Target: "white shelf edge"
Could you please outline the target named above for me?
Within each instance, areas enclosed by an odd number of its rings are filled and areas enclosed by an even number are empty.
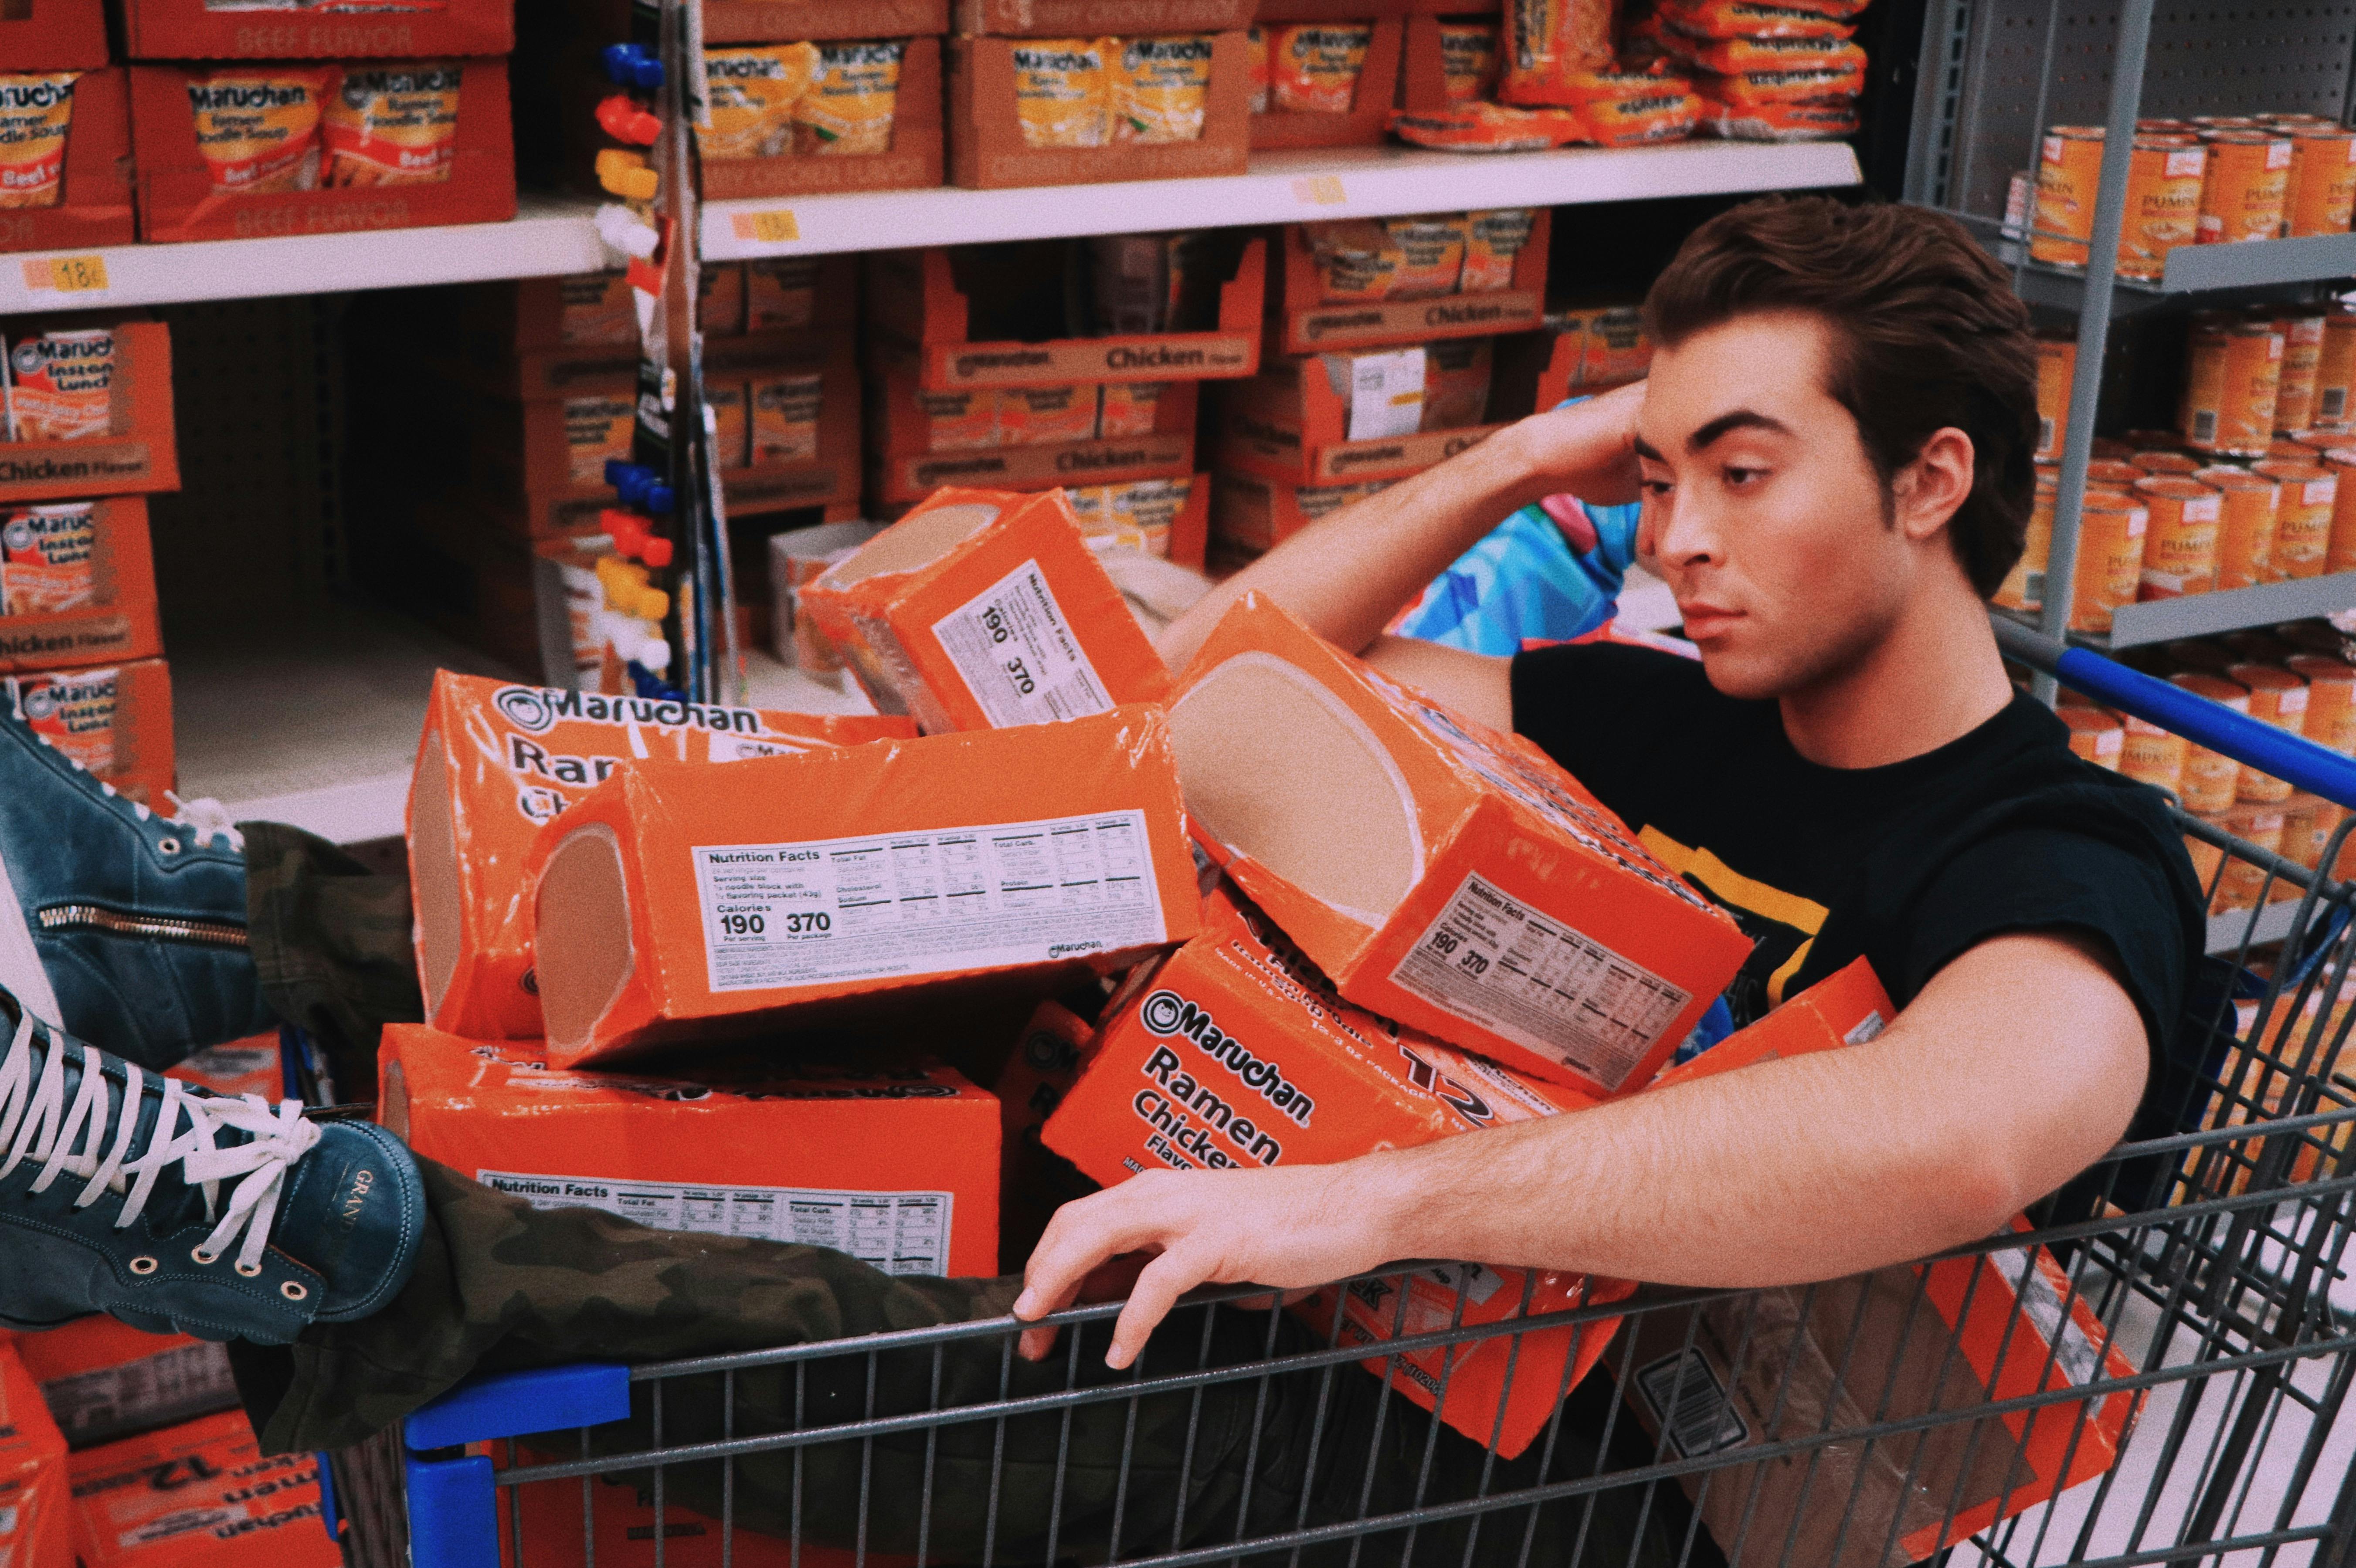
[[[1481,155],[1399,147],[1321,149],[1258,154],[1245,176],[981,191],[950,187],[821,196],[764,197],[706,203],[703,219],[703,255],[714,261],[1195,228],[1228,227],[1514,206],[1547,206],[1853,185],[1862,178],[1853,151],[1844,143],[1764,144],[1700,140],[1630,149],[1569,148],[1551,152]],[[738,235],[735,218],[789,211],[799,240],[765,242]]]
[[[599,271],[611,264],[592,223],[593,202],[529,195],[520,199],[519,215],[508,222],[166,244],[135,244],[98,250],[0,252],[0,314],[86,310],[566,274]],[[108,288],[70,293],[29,286],[26,263],[91,254],[104,259]]]
[[[2107,639],[2083,638],[2089,645],[2110,651],[2314,617],[2356,606],[2356,571],[2122,605],[2115,613],[2115,627]]]
[[[2252,947],[2286,939],[2300,902],[2292,899],[2268,903],[2258,910],[2240,909],[2223,912],[2208,917],[2205,952],[2211,955],[2222,955],[2238,951],[2245,943]]]

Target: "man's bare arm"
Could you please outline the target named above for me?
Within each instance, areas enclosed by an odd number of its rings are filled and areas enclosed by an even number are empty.
[[[2123,1135],[2142,1092],[2148,1053],[2142,1021],[2096,943],[2025,933],[1982,943],[1944,969],[1880,1039],[1866,1046],[1778,1061],[1566,1115],[1327,1166],[1252,1172],[1150,1173],[1060,1210],[1032,1259],[1017,1315],[1033,1317],[1069,1303],[1086,1275],[1110,1257],[1139,1251],[1159,1253],[1140,1275],[1116,1332],[1112,1363],[1126,1366],[1180,1294],[1207,1281],[1304,1287],[1408,1257],[1451,1257],[1712,1287],[1799,1283],[1877,1268],[1985,1235],[2101,1157]],[[1025,1349],[1044,1353],[1044,1335],[1034,1330]]]

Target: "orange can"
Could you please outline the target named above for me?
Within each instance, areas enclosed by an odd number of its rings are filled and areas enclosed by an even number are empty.
[[[2336,425],[2350,419],[2356,404],[2356,309],[2343,304],[2333,308],[2324,318],[2324,336],[2319,359],[2313,418],[2317,425]]]
[[[2203,133],[2209,161],[2198,219],[2198,242],[2210,243],[2270,240],[2281,236],[2294,144],[2287,135],[2265,131],[2232,129]]]
[[[2279,487],[2272,479],[2226,464],[2201,469],[2197,478],[2222,494],[2218,545],[2216,586],[2220,591],[2247,587],[2279,580],[2271,566],[2277,523]]]
[[[2128,461],[2146,475],[2190,476],[2204,465],[2199,459],[2180,451],[2170,449],[2147,449],[2135,452]],[[2175,438],[2173,432],[2169,432],[2171,443]]]
[[[2144,471],[2129,461],[2115,459],[2090,461],[2086,474],[2086,483],[2090,488],[2129,489],[2146,476]]]
[[[2283,879],[2275,879],[2269,890],[2269,876],[2265,867],[2253,859],[2236,856],[2223,860],[2211,908],[2211,914],[2256,908],[2263,897],[2273,902],[2282,898],[2285,887],[2294,898],[2300,890]],[[2259,849],[2278,854],[2281,848],[2286,816],[2278,804],[2244,802],[2223,813],[2219,822],[2224,830]]]
[[[2252,471],[2280,485],[2276,537],[2269,561],[2276,577],[2310,578],[2325,574],[2338,488],[2337,471],[2308,462],[2270,460],[2252,464]]]
[[[2059,478],[2053,469],[2041,464],[2037,467],[2032,509],[2026,529],[2022,553],[1991,600],[1997,606],[2033,613],[2042,608],[2044,577],[2050,555]]]
[[[2291,131],[2294,148],[2286,208],[2286,233],[2291,237],[2348,233],[2356,212],[2356,133],[2338,125],[2302,126]]]
[[[2194,315],[2188,345],[2188,361],[2180,427],[2187,446],[2207,453],[2255,457],[2265,455],[2271,443],[2285,344],[2270,322],[2233,316],[2225,313],[2205,313]]]
[[[2264,664],[2238,664],[2231,667],[2227,677],[2249,690],[2249,715],[2295,736],[2303,733],[2308,699],[2307,684],[2298,675],[2276,666]],[[2244,765],[2237,784],[2237,801],[2276,803],[2288,799],[2293,787],[2286,782]]]
[[[2214,586],[2222,498],[2217,491],[2186,475],[2149,475],[2136,484],[2136,493],[2150,513],[2143,553],[2138,598],[2147,601],[2206,592]]]
[[[2308,738],[2340,754],[2356,756],[2356,667],[2335,656],[2303,652],[2286,660],[2286,667],[2308,681],[2308,703],[2303,732]]]
[[[2056,461],[2066,434],[2068,410],[2076,357],[2075,335],[2066,330],[2040,330],[2035,337],[2038,361],[2037,400],[2040,433],[2034,459],[2040,463]]]
[[[2070,727],[2070,749],[2077,755],[2099,766],[2115,771],[2119,770],[2126,734],[2122,720],[2105,710],[2085,706],[2058,706],[2054,712]]]
[[[2082,269],[2087,264],[2105,131],[2100,126],[2055,126],[2043,137],[2037,180],[2034,222],[2029,250],[2032,260],[2072,270]]]
[[[2320,312],[2285,315],[2275,319],[2272,325],[2283,335],[2285,344],[2274,423],[2277,432],[2306,432],[2315,421],[2326,318]]]
[[[2356,447],[2326,453],[2320,459],[2321,464],[2346,482],[2337,487],[2324,571],[2329,574],[2356,570]]]
[[[2138,133],[2134,140],[2117,266],[2118,275],[2145,280],[2159,280],[2169,251],[2196,242],[2208,154],[2204,145],[2191,134]]]
[[[2227,810],[2236,799],[2243,765],[2231,757],[2188,741],[2181,770],[2180,800],[2187,810],[2202,814]],[[2222,676],[2202,673],[2182,673],[2170,677],[2171,684],[2246,715],[2250,710],[2250,691]]]
[[[2145,117],[2137,120],[2136,126],[2137,133],[2172,134],[2191,134],[2198,129],[2190,120],[2165,117]]]
[[[2173,794],[2179,793],[2188,748],[2184,738],[2148,721],[2128,715],[2124,716],[2123,741],[2118,770],[2126,776]]]
[[[2108,634],[2117,609],[2136,600],[2148,520],[2148,509],[2131,495],[2110,490],[2088,490],[2082,501],[2075,585],[2069,624],[2073,631]]]
[[[2262,128],[2266,123],[2259,117],[2244,115],[2194,115],[2187,118],[2187,123],[2201,132],[2238,129],[2244,130]]]

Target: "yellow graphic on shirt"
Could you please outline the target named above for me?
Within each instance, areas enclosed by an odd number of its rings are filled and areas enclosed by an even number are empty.
[[[1749,1024],[1783,1002],[1787,985],[1803,966],[1829,912],[1824,906],[1747,877],[1727,866],[1708,849],[1686,847],[1650,825],[1637,835],[1646,849],[1736,917],[1743,931],[1754,939],[1755,950],[1726,993],[1738,1027]]]

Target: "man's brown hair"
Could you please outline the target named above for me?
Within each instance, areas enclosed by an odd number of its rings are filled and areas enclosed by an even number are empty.
[[[1827,322],[1834,338],[1828,393],[1851,413],[1885,490],[1938,430],[1952,426],[1967,433],[1976,452],[1972,490],[1947,526],[1957,560],[1983,599],[1994,592],[2020,556],[2034,495],[2033,458],[2038,438],[2036,355],[2028,314],[2005,272],[1952,218],[1922,208],[1880,202],[1851,207],[1824,197],[1760,199],[1731,208],[1694,229],[1652,287],[1645,302],[1646,325],[1656,342],[1673,347],[1696,332],[1743,315],[1772,310],[1804,310]]]

